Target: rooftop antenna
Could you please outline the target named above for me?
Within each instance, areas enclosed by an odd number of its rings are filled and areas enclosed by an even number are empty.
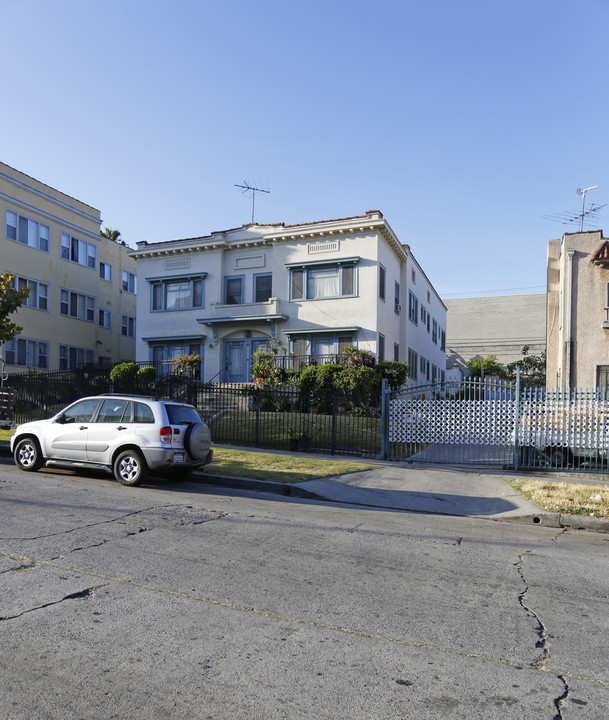
[[[245,180],[243,185],[235,184],[235,187],[238,187],[242,189],[244,194],[251,190],[252,194],[252,210],[251,223],[254,224],[255,202],[255,196],[256,192],[261,192],[269,194],[271,190],[266,190],[252,186],[246,181]]]
[[[582,196],[582,207],[580,228],[580,232],[583,232],[583,227],[585,214],[585,197],[587,192],[594,189],[598,189],[598,186],[593,186],[588,188],[583,189],[581,188],[577,188],[576,193]]]
[[[580,212],[574,212],[576,211],[555,213],[551,215],[542,216],[543,218],[564,224],[579,222],[580,232],[583,232],[585,220],[590,217],[594,217],[602,208],[606,207],[606,203],[600,206],[592,203],[586,211],[585,204],[585,199],[586,193],[597,188],[599,186],[593,186],[583,189],[578,187],[576,191],[578,195],[582,195],[582,207]]]

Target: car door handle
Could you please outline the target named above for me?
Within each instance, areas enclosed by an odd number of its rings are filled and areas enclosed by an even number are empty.
[[[125,426],[119,426],[118,425],[117,430],[122,430],[129,429]]]
[[[78,429],[83,430],[84,430],[88,429],[88,426],[82,426]]]

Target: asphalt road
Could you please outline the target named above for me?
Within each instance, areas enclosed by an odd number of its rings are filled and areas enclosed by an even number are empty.
[[[7,457],[0,459],[0,720],[142,719],[353,720],[591,718],[606,719],[609,706],[609,535],[494,522],[490,520],[372,510],[158,480],[140,488],[126,488],[104,476],[47,470],[31,475],[18,471]]]

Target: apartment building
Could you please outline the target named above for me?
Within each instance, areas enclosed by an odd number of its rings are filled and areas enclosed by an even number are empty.
[[[136,265],[125,244],[100,236],[101,218],[100,211],[0,162],[0,212],[4,220],[4,234],[1,238],[0,271],[14,273],[18,287],[27,287],[31,290],[27,302],[11,318],[24,328],[18,338],[4,344],[2,352],[8,371],[31,369],[47,370],[70,369],[89,364],[112,364],[118,361],[135,359]]]
[[[202,357],[202,378],[207,381],[246,382],[252,379],[252,354],[261,346],[273,343],[287,355],[321,363],[351,344],[370,352],[379,360],[397,360],[409,362],[411,383],[443,380],[445,368],[446,308],[407,245],[402,245],[380,211],[370,211],[362,216],[294,225],[248,225],[200,237],[155,243],[139,242],[131,255],[137,262],[137,359],[166,364],[179,355],[195,353]]]

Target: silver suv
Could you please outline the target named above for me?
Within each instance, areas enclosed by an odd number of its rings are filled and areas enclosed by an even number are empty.
[[[212,461],[211,436],[209,429],[193,405],[143,396],[115,394],[105,394],[79,399],[50,419],[20,424],[11,439],[11,449],[16,465],[24,471],[35,471],[44,465],[86,468],[98,468],[113,473],[117,481],[125,485],[133,486],[143,482],[150,471],[167,474],[183,479],[188,478],[196,468],[207,464]]]

